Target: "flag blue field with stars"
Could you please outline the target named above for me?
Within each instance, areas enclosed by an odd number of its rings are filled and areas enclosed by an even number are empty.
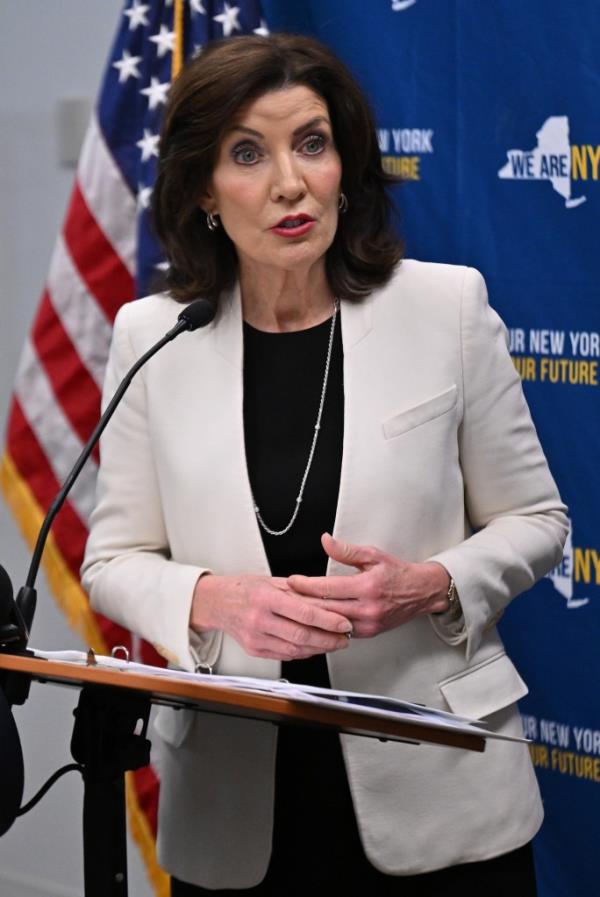
[[[175,39],[173,3],[132,1],[124,10],[121,24],[113,49],[98,104],[99,123],[124,179],[137,198],[139,214],[138,219],[136,293],[140,296],[150,292],[156,280],[156,270],[163,266],[161,253],[149,227],[149,205],[156,172],[161,114],[167,98],[172,76],[172,56]],[[184,4],[183,29],[183,55],[186,59],[199,52],[211,40],[248,33],[268,33],[258,0],[233,3],[213,0],[190,0]]]

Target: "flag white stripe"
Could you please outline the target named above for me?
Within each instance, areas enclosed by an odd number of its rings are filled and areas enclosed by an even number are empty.
[[[31,341],[27,340],[20,361],[15,392],[24,414],[44,453],[59,483],[63,483],[81,451],[83,444],[71,426],[55,396]],[[75,508],[86,526],[94,503],[97,463],[90,457],[69,496],[69,500]]]
[[[112,334],[112,326],[82,280],[72,260],[62,235],[58,236],[52,258],[47,284],[52,303],[82,362],[101,391],[103,383],[105,367]]]
[[[125,182],[117,165],[108,148],[94,112],[90,121],[84,142],[78,166],[78,183],[87,204],[97,223],[132,276],[136,273],[136,200]]]

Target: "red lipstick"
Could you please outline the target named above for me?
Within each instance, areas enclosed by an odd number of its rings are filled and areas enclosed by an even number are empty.
[[[289,215],[284,217],[274,226],[270,229],[277,234],[286,237],[296,237],[301,236],[308,232],[316,221],[308,215],[300,213],[296,215]]]

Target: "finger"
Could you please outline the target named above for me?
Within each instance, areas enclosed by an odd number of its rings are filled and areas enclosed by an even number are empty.
[[[263,634],[255,637],[246,648],[246,652],[254,656],[284,661],[303,659],[319,654],[325,653],[322,649],[309,646],[301,646],[269,634]],[[349,646],[348,640],[344,637],[340,642],[339,649]]]
[[[334,610],[326,609],[310,601],[306,601],[301,595],[283,593],[270,605],[273,614],[310,628],[327,632],[345,634],[352,630],[352,625],[343,614],[343,608],[338,608]]]
[[[270,583],[276,588],[283,591],[289,592],[290,588],[286,577],[270,577]]]
[[[296,574],[288,578],[288,582],[292,589],[302,595],[318,598],[329,598],[340,599],[359,598],[363,594],[362,581],[363,573],[349,576],[321,576],[311,577]]]
[[[265,634],[275,637],[286,643],[290,659],[308,650],[312,653],[324,653],[346,648],[348,644],[348,639],[345,634],[332,633],[319,629],[308,627],[283,617],[274,615],[267,623]]]
[[[359,568],[370,565],[376,562],[381,553],[376,549],[371,546],[358,545],[344,542],[335,538],[328,533],[324,533],[321,538],[322,545],[328,556],[342,564]]]

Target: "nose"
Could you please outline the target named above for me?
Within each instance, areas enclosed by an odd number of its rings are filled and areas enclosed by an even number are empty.
[[[271,190],[271,199],[275,202],[282,200],[294,201],[303,197],[306,192],[306,186],[299,161],[289,152],[278,156],[274,162]]]

